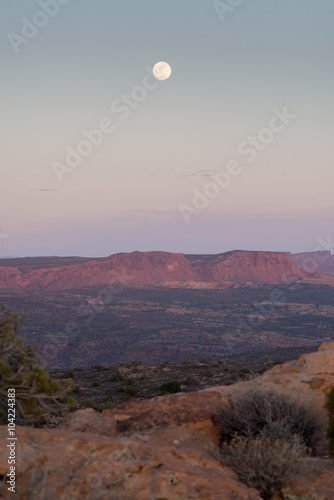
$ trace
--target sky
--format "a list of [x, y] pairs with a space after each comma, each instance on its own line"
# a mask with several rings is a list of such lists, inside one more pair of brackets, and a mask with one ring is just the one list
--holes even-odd
[[[0, 172], [0, 256], [75, 255], [97, 257], [119, 252], [160, 250], [189, 253], [218, 253], [235, 249], [285, 251], [311, 251], [317, 248], [319, 239], [333, 241], [333, 145], [334, 31], [332, 27], [334, 4], [333, 0], [140, 0], [2, 0], [0, 22], [1, 161]], [[167, 61], [172, 69], [171, 78], [159, 82], [152, 74], [152, 67], [159, 61]]]

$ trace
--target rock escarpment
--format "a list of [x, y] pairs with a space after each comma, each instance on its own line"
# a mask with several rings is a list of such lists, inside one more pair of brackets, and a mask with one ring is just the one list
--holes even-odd
[[[287, 283], [314, 274], [305, 264], [308, 260], [300, 254], [296, 256], [282, 252], [265, 252], [235, 251], [214, 255], [186, 255], [155, 251], [156, 252], [139, 252], [116, 254], [106, 258], [97, 259], [63, 258], [53, 258], [11, 259], [9, 263], [0, 259], [0, 288], [42, 290], [64, 290], [96, 285], [118, 284], [124, 286], [159, 286], [193, 288], [226, 288], [238, 285]], [[329, 257], [322, 260], [317, 271], [327, 272], [329, 285], [334, 284], [331, 278], [332, 264], [334, 257]]]

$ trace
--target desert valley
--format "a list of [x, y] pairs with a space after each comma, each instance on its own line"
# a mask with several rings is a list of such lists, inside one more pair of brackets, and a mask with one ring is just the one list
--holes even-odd
[[256, 364], [290, 359], [304, 352], [316, 350], [320, 343], [334, 339], [334, 258], [329, 251], [299, 254], [272, 252], [233, 251], [215, 255], [187, 255], [162, 252], [138, 252], [118, 254], [98, 259], [75, 257], [41, 257], [0, 260], [0, 303], [22, 314], [24, 338], [43, 353], [45, 363], [50, 369], [88, 367], [98, 363], [108, 366], [124, 362], [198, 361], [203, 358], [211, 360], [222, 359]]

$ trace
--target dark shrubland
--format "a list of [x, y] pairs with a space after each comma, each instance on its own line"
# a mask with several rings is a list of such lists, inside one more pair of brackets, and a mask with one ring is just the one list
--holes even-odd
[[223, 443], [221, 449], [223, 462], [234, 470], [238, 475], [240, 480], [249, 486], [256, 488], [260, 493], [264, 500], [268, 500], [275, 494], [281, 491], [282, 487], [286, 485], [287, 481], [298, 475], [304, 471], [307, 465], [305, 459], [307, 451], [300, 439], [296, 436], [289, 442], [278, 439], [273, 440], [261, 434], [251, 439], [242, 436], [238, 436], [232, 439], [231, 443]]
[[164, 394], [171, 394], [176, 393], [181, 391], [181, 383], [177, 381], [173, 380], [171, 380], [171, 381], [163, 383], [160, 388], [161, 392]]
[[313, 413], [312, 409], [305, 406], [292, 397], [277, 391], [259, 388], [260, 389], [254, 389], [235, 398], [215, 416], [215, 421], [220, 430], [221, 442], [230, 442], [237, 435], [243, 436], [247, 438], [253, 438], [260, 434], [272, 439], [279, 439], [287, 441], [292, 440], [296, 434], [298, 435], [306, 447], [315, 453], [321, 427], [318, 422], [317, 416]]
[[233, 398], [214, 418], [220, 434], [221, 461], [236, 471], [241, 481], [259, 490], [263, 498], [267, 500], [280, 491], [291, 478], [303, 472], [306, 468], [306, 457], [311, 453], [315, 454], [321, 428], [316, 416], [310, 407], [305, 406], [292, 397], [287, 395], [282, 392], [269, 389], [256, 388]]
[[327, 433], [327, 437], [329, 441], [329, 452], [332, 457], [334, 457], [334, 385], [326, 396], [326, 401], [325, 408], [326, 408], [329, 420], [328, 424]]

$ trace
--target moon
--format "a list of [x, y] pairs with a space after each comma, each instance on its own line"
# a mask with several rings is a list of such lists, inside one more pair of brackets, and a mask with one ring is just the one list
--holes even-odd
[[159, 62], [154, 65], [153, 69], [153, 73], [156, 79], [163, 81], [164, 80], [168, 79], [171, 75], [172, 71], [170, 65], [166, 62]]

